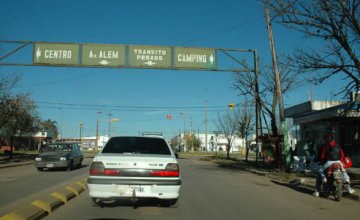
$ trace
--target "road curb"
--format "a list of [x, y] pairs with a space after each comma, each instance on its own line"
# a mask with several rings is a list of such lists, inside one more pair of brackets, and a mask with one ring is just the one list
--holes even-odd
[[[313, 189], [315, 188], [315, 184], [312, 182], [304, 178], [301, 178], [294, 180], [289, 184], [294, 185], [302, 185], [308, 188], [312, 188]], [[352, 194], [347, 193], [342, 195], [346, 195], [343, 197], [345, 198], [360, 202], [360, 194], [359, 196], [358, 192], [356, 192]]]
[[28, 161], [30, 162], [15, 162], [7, 164], [2, 164], [0, 165], [0, 169], [5, 168], [14, 167], [33, 164], [35, 163], [32, 161]]
[[87, 178], [80, 180], [73, 183], [57, 190], [49, 194], [46, 194], [31, 202], [21, 206], [21, 208], [15, 210], [0, 217], [0, 220], [27, 220], [40, 219], [48, 215], [53, 211], [59, 207], [65, 204], [72, 199], [76, 197], [81, 193], [87, 190], [86, 182]]

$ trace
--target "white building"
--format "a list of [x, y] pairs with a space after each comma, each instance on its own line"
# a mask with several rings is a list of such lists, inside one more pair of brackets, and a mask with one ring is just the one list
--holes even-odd
[[[202, 134], [194, 133], [195, 137], [200, 140], [201, 144], [201, 149], [205, 151], [226, 151], [226, 146], [228, 145], [228, 141], [224, 134], [218, 134], [214, 133]], [[232, 147], [229, 152], [239, 152], [245, 149], [245, 139], [243, 139], [237, 136], [236, 136], [232, 138]], [[180, 133], [180, 141], [182, 148], [182, 150], [187, 151], [191, 150], [191, 146], [188, 146], [190, 145], [186, 143], [184, 145], [184, 133]]]

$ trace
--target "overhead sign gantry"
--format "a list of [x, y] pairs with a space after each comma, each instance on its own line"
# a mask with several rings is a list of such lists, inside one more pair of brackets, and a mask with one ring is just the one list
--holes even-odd
[[[212, 71], [235, 72], [255, 72], [255, 78], [254, 89], [258, 92], [258, 80], [257, 51], [254, 49], [247, 49], [202, 48], [188, 47], [160, 46], [138, 45], [105, 44], [69, 43], [43, 42], [17, 41], [10, 41], [0, 40], [0, 45], [5, 45], [0, 52], [0, 59], [0, 66], [45, 66], [68, 67], [82, 67], [129, 68], [165, 69], [178, 70], [197, 70]], [[11, 62], [11, 57], [19, 51], [28, 49], [32, 45], [32, 62]], [[253, 54], [253, 69], [247, 68], [238, 68], [241, 62], [238, 56], [235, 55], [249, 53]], [[256, 106], [256, 132], [257, 136], [261, 136], [260, 108], [259, 99], [255, 98]], [[228, 59], [222, 59], [226, 65], [219, 67], [220, 60], [219, 53]], [[230, 65], [231, 60], [234, 64], [235, 68]], [[3, 54], [1, 52], [9, 50]], [[12, 47], [8, 45], [16, 45]]]
[[[255, 57], [256, 50], [213, 48], [182, 47], [174, 46], [129, 45], [115, 44], [70, 43], [52, 42], [5, 41], [0, 39], [0, 44], [10, 45], [14, 45], [5, 55], [0, 54], [0, 65], [35, 66], [79, 67], [132, 68], [164, 69], [179, 70], [196, 70], [213, 71], [236, 72], [254, 72], [255, 69], [238, 68], [240, 62], [238, 57], [233, 54], [253, 53]], [[32, 58], [31, 62], [19, 63], [21, 62], [7, 62], [8, 58], [23, 50], [29, 51], [29, 47], [31, 47]], [[227, 64], [229, 61], [234, 63], [235, 68], [229, 68]], [[219, 59], [219, 54], [228, 59]], [[222, 67], [219, 63], [225, 61], [226, 64]]]
[[193, 69], [216, 70], [216, 50], [207, 48], [166, 47], [162, 46], [127, 45], [99, 44], [78, 44], [56, 43], [34, 43], [33, 56], [33, 65], [57, 65], [91, 67], [118, 67], [141, 68], [181, 69]]

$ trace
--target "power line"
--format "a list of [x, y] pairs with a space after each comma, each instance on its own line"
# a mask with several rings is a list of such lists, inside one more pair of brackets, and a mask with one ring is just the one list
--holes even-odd
[[[200, 110], [202, 111], [206, 108], [203, 106], [135, 106], [115, 105], [111, 105], [89, 104], [81, 104], [67, 103], [57, 102], [59, 103], [52, 102], [48, 102], [38, 101], [37, 103], [41, 104], [43, 105], [38, 105], [39, 107], [50, 108], [56, 108], [79, 109], [88, 110], [109, 109], [119, 110], [130, 111], [142, 111], [147, 110], [145, 111], [156, 110], [185, 110], [183, 109], [192, 110]], [[207, 108], [210, 110], [223, 110], [227, 108], [227, 106], [223, 105], [225, 106], [208, 106]]]

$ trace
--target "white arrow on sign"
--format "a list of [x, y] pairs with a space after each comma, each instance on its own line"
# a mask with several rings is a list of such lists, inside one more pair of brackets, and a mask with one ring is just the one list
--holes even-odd
[[212, 53], [209, 59], [211, 63], [212, 66], [214, 61], [215, 60], [213, 55]]
[[111, 63], [112, 62], [110, 62], [106, 60], [102, 60], [99, 62], [98, 63], [102, 65], [107, 65]]
[[143, 63], [149, 66], [152, 66], [156, 64], [158, 64], [152, 61], [148, 61]]
[[41, 51], [39, 46], [36, 52], [36, 59], [40, 59], [39, 58], [41, 55]]

